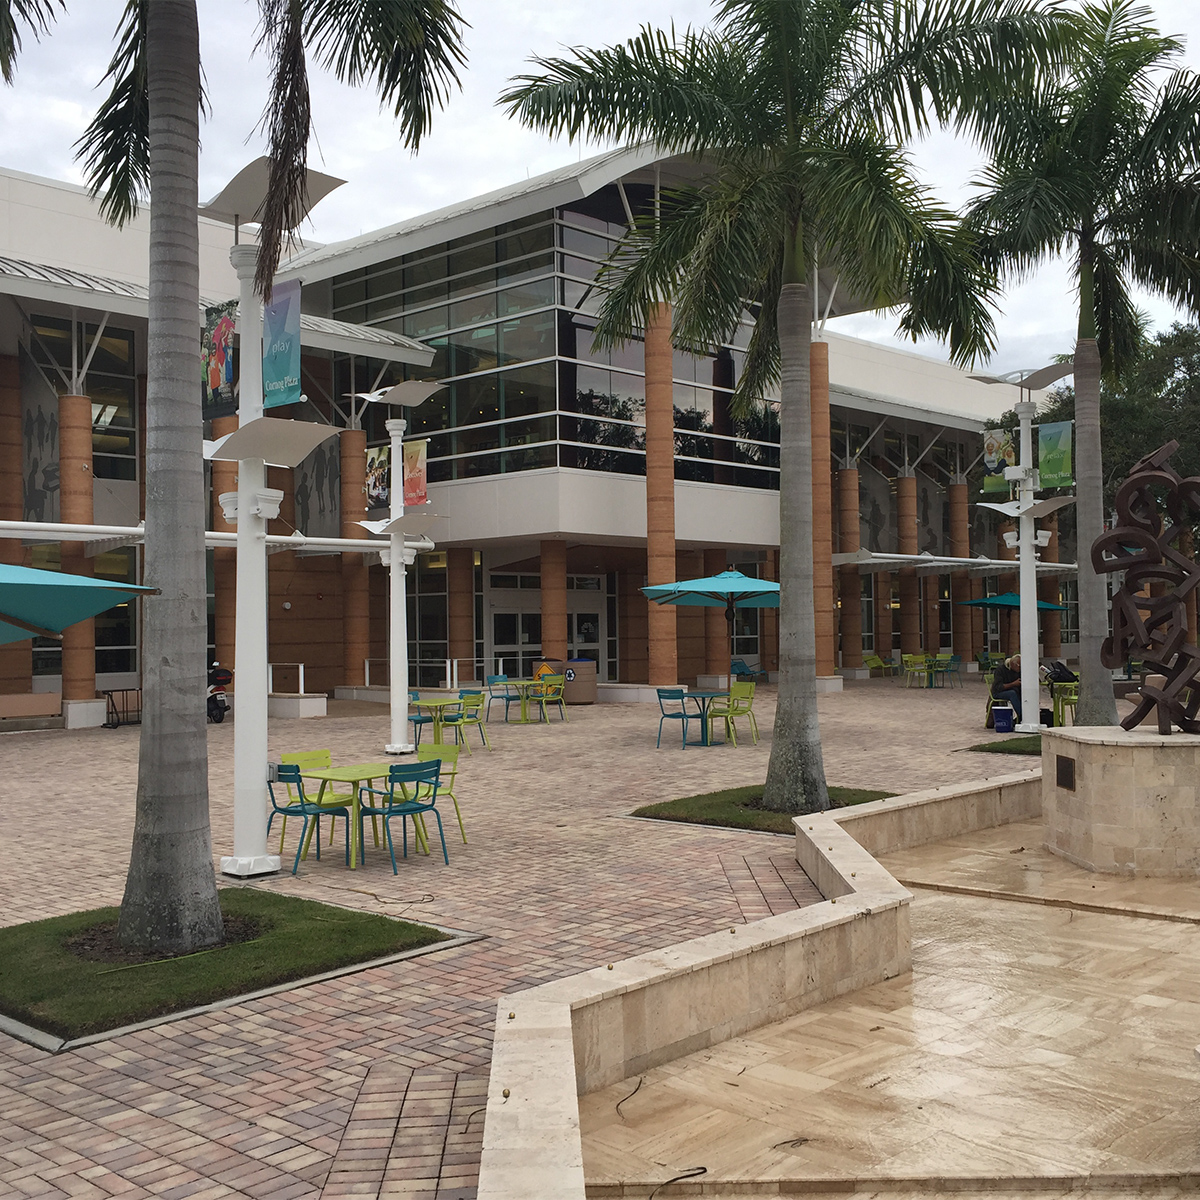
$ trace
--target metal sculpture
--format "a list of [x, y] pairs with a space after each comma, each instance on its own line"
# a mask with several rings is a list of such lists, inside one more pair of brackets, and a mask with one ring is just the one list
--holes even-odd
[[1200, 733], [1200, 651], [1188, 641], [1187, 600], [1200, 586], [1200, 566], [1179, 549], [1180, 539], [1200, 517], [1200, 477], [1183, 478], [1168, 464], [1179, 443], [1172, 440], [1135, 464], [1116, 496], [1117, 527], [1101, 535], [1092, 546], [1092, 565], [1098, 573], [1124, 572], [1124, 581], [1112, 600], [1112, 635], [1104, 641], [1100, 656], [1105, 667], [1118, 668], [1134, 657], [1157, 669], [1158, 679], [1148, 679], [1138, 690], [1139, 704], [1121, 723], [1126, 730], [1135, 728], [1156, 711], [1159, 734], [1170, 734], [1173, 723], [1186, 733]]

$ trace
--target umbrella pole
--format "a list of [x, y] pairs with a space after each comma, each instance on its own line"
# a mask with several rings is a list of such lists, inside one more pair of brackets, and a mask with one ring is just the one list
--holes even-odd
[[734, 631], [735, 609], [731, 601], [727, 605], [725, 614], [728, 628], [729, 647], [727, 680], [730, 690], [733, 683], [732, 668], [734, 645]]

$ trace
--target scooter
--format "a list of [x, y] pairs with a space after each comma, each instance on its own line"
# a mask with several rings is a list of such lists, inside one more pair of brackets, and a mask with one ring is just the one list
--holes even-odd
[[222, 723], [226, 713], [230, 708], [226, 693], [227, 686], [231, 683], [233, 676], [231, 671], [220, 666], [219, 662], [213, 662], [210, 667], [208, 673], [207, 704], [207, 718], [210, 723]]

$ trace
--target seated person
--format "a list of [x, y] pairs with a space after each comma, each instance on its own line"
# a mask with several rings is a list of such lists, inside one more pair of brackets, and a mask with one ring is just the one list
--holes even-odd
[[1015, 718], [1018, 723], [1022, 720], [1020, 665], [1021, 659], [1019, 654], [1006, 659], [1003, 665], [995, 669], [992, 687], [992, 696], [995, 701], [1009, 704], [1014, 710]]

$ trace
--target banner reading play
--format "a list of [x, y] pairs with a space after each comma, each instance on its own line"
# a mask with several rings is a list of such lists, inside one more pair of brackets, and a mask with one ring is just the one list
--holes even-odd
[[205, 308], [205, 320], [202, 338], [202, 406], [204, 419], [233, 415], [237, 410], [237, 401], [234, 394], [234, 339], [238, 300]]
[[300, 284], [297, 280], [274, 285], [270, 303], [264, 307], [263, 348], [263, 407], [268, 408], [299, 402], [301, 396]]
[[1040, 482], [1041, 488], [1056, 488], [1073, 486], [1075, 481], [1072, 476], [1072, 421], [1041, 424], [1038, 429], [1038, 455]]
[[422, 505], [428, 502], [427, 491], [427, 440], [422, 439], [405, 443], [403, 447], [404, 469], [404, 493], [403, 500], [405, 508]]
[[984, 431], [984, 450], [983, 463], [984, 467], [983, 492], [1009, 492], [1009, 483], [1004, 477], [1004, 468], [1016, 465], [1016, 453], [1010, 430], [989, 429]]

